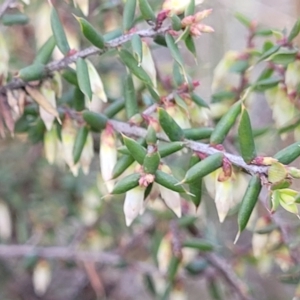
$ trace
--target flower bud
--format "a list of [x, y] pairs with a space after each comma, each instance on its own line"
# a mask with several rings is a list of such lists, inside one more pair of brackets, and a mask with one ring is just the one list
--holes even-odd
[[61, 133], [63, 150], [64, 159], [66, 163], [69, 167], [74, 176], [78, 175], [79, 168], [79, 164], [74, 165], [73, 155], [73, 151], [76, 135], [76, 129], [74, 125], [73, 120], [68, 117], [67, 116], [64, 120]]
[[103, 85], [102, 81], [96, 69], [92, 63], [88, 60], [86, 60], [86, 62], [88, 67], [88, 71], [90, 80], [91, 89], [93, 93], [93, 95], [91, 101], [87, 103], [91, 111], [100, 112], [102, 111], [102, 106], [103, 102], [107, 103], [107, 98]]
[[169, 234], [168, 234], [164, 236], [160, 243], [157, 253], [157, 259], [159, 271], [164, 274], [167, 273], [168, 268], [172, 255], [171, 239], [171, 235]]
[[113, 131], [110, 127], [108, 127], [101, 133], [100, 140], [100, 152], [99, 150], [100, 162], [101, 174], [105, 182], [109, 193], [111, 192], [114, 186], [114, 182], [110, 179], [112, 179], [112, 173], [115, 165], [117, 161], [117, 152], [116, 139], [115, 135]]
[[[233, 74], [229, 72], [229, 71], [231, 67], [237, 60], [240, 54], [238, 52], [234, 51], [228, 51], [221, 60], [216, 67], [214, 71], [212, 86], [212, 91], [215, 92], [221, 90], [228, 89], [228, 87], [236, 86], [237, 85], [239, 81], [239, 77], [237, 74]], [[200, 30], [199, 27], [198, 30]]]
[[183, 28], [184, 26], [184, 28], [191, 25], [195, 22], [195, 16], [190, 15], [182, 19], [181, 24]]
[[263, 255], [266, 251], [266, 246], [268, 242], [269, 237], [268, 234], [262, 234], [254, 232], [265, 228], [269, 223], [270, 223], [268, 219], [263, 217], [258, 219], [255, 225], [254, 231], [252, 238], [252, 242], [253, 256], [257, 258], [258, 258]]
[[81, 218], [85, 226], [90, 226], [94, 224], [98, 218], [98, 213], [97, 209], [100, 207], [101, 203], [99, 195], [95, 190], [91, 189], [84, 192], [82, 202], [80, 209], [80, 212]]
[[[295, 115], [296, 111], [295, 112], [295, 107], [291, 102], [283, 86], [279, 85], [271, 89], [268, 89], [265, 93], [266, 98], [269, 105], [272, 108], [273, 118], [275, 122], [276, 127], [279, 128], [286, 126], [290, 120], [292, 120]], [[287, 137], [287, 133], [283, 133], [285, 134], [281, 134], [281, 138], [284, 139]]]
[[11, 237], [12, 233], [12, 222], [9, 208], [7, 204], [3, 201], [0, 198], [0, 238], [3, 240], [7, 240]]
[[216, 191], [215, 202], [220, 222], [223, 223], [223, 222], [229, 211], [233, 206], [233, 184], [231, 178], [230, 178], [225, 181], [220, 182], [217, 179], [216, 184]]
[[194, 19], [195, 17], [195, 22], [200, 22], [205, 18], [209, 16], [212, 12], [212, 9], [207, 9], [202, 11], [201, 11], [195, 14]]
[[[157, 74], [155, 64], [149, 47], [145, 41], [142, 41], [142, 59], [140, 65], [149, 76], [153, 84], [154, 89], [156, 89], [157, 85]], [[135, 89], [138, 90], [142, 87], [143, 84], [141, 80], [134, 76], [133, 79]]]
[[4, 78], [6, 78], [8, 71], [9, 55], [9, 51], [7, 45], [6, 40], [3, 35], [4, 34], [0, 33], [0, 58], [1, 56], [0, 65], [0, 76], [4, 76]]
[[138, 186], [126, 192], [126, 194], [123, 208], [125, 217], [126, 225], [126, 226], [130, 226], [134, 220], [144, 208], [143, 206], [145, 189], [146, 188]]
[[79, 162], [84, 174], [87, 175], [89, 172], [91, 162], [93, 158], [94, 154], [93, 138], [91, 132], [89, 132], [83, 149], [81, 155], [80, 160]]
[[37, 296], [41, 297], [45, 294], [50, 284], [51, 280], [51, 271], [49, 263], [46, 260], [40, 259], [34, 268], [33, 273], [33, 279], [32, 277], [34, 290]]
[[180, 282], [175, 285], [175, 287], [171, 290], [170, 295], [170, 299], [175, 300], [188, 300], [189, 297], [188, 296], [186, 290], [181, 282]]
[[161, 197], [169, 208], [176, 214], [176, 216], [180, 218], [182, 213], [181, 210], [181, 199], [180, 194], [176, 192], [159, 185], [159, 189], [161, 196]]
[[[50, 81], [44, 81], [42, 85], [40, 90], [43, 95], [48, 102], [54, 107], [52, 108], [56, 108], [56, 101], [55, 92], [52, 87]], [[51, 130], [55, 117], [55, 116], [47, 111], [40, 105], [39, 106], [39, 110], [41, 118], [43, 121], [48, 131]]]
[[58, 153], [58, 145], [59, 141], [57, 135], [57, 131], [56, 127], [53, 126], [51, 130], [50, 131], [46, 131], [44, 135], [44, 150], [45, 158], [47, 159], [48, 163], [52, 165], [55, 161], [56, 157]]

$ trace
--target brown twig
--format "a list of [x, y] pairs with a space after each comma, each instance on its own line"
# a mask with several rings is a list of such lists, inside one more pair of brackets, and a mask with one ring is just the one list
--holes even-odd
[[[242, 157], [228, 153], [223, 152], [225, 157], [229, 159], [231, 163], [241, 168], [250, 174], [254, 174], [258, 173], [263, 174], [267, 174], [268, 167], [264, 166], [259, 166], [252, 164], [246, 164], [242, 158]], [[117, 131], [126, 135], [134, 136], [139, 137], [145, 137], [147, 133], [146, 129], [136, 126], [131, 125], [127, 123], [115, 120], [109, 120], [109, 122], [113, 128]], [[210, 146], [210, 145], [185, 139], [184, 141], [185, 147], [195, 151], [203, 153], [207, 155], [211, 155], [220, 151]], [[157, 134], [158, 138], [163, 141], [169, 141], [166, 135], [162, 134]]]
[[[5, 259], [14, 258], [20, 258], [31, 255], [41, 257], [39, 258], [52, 259], [52, 258], [69, 261], [68, 260], [74, 261], [89, 262], [99, 263], [105, 265], [117, 265], [125, 262], [122, 256], [109, 252], [111, 253], [106, 252], [78, 251], [68, 247], [35, 247], [28, 245], [0, 245], [0, 257]], [[158, 272], [156, 268], [149, 264], [141, 262], [133, 262], [129, 265], [142, 273], [154, 273]]]
[[[152, 28], [145, 30], [136, 31], [136, 32], [123, 35], [106, 43], [106, 47], [104, 49], [100, 49], [93, 46], [77, 52], [75, 54], [67, 56], [60, 60], [51, 62], [45, 66], [45, 73], [44, 78], [49, 77], [53, 72], [62, 70], [67, 68], [71, 64], [75, 62], [79, 58], [85, 58], [89, 56], [99, 54], [97, 55], [102, 55], [110, 49], [114, 49], [131, 40], [133, 35], [138, 35], [141, 37], [147, 37], [152, 38], [159, 34], [167, 32], [171, 27], [163, 27], [156, 30]], [[13, 78], [9, 83], [4, 86], [0, 87], [0, 93], [4, 93], [8, 90], [18, 89], [23, 87], [28, 83], [19, 78]]]

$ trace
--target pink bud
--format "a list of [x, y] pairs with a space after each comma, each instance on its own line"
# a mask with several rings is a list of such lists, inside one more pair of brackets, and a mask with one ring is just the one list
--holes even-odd
[[183, 27], [189, 26], [190, 25], [194, 23], [195, 21], [195, 17], [190, 15], [191, 16], [188, 16], [182, 19], [181, 23]]
[[205, 18], [211, 14], [212, 10], [213, 9], [208, 9], [206, 10], [201, 11], [197, 13], [196, 13], [194, 17], [195, 17], [195, 21], [198, 22], [202, 21]]

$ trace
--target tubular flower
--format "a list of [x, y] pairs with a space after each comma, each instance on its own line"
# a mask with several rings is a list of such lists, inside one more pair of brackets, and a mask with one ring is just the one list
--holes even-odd
[[[158, 185], [160, 194], [161, 194], [161, 198], [163, 199], [165, 203], [176, 215], [176, 216], [180, 218], [182, 214], [181, 202], [181, 198], [179, 193], [171, 190], [161, 185]], [[163, 165], [161, 168], [162, 171], [166, 173], [171, 175], [172, 174], [171, 170], [167, 165]]]
[[112, 172], [115, 165], [117, 161], [117, 153], [116, 138], [114, 133], [111, 128], [107, 128], [101, 133], [100, 142], [100, 152], [99, 150], [100, 162], [101, 174], [104, 181], [105, 181], [108, 192], [111, 192], [113, 188], [114, 184], [115, 183], [111, 180], [112, 176]]
[[145, 187], [141, 187], [139, 186], [137, 187], [132, 189], [126, 192], [126, 194], [123, 208], [125, 217], [126, 226], [130, 226], [134, 220], [140, 213], [144, 211], [144, 209], [143, 205], [144, 199]]
[[73, 149], [76, 137], [76, 129], [73, 123], [73, 120], [68, 117], [66, 117], [63, 123], [62, 128], [61, 134], [62, 138], [62, 143], [63, 149], [64, 159], [67, 165], [68, 165], [74, 176], [78, 175], [79, 168], [79, 164], [74, 164], [73, 155]]
[[161, 196], [161, 197], [169, 208], [176, 214], [176, 216], [180, 218], [182, 213], [181, 210], [181, 199], [180, 194], [176, 192], [159, 185], [159, 189]]
[[51, 127], [53, 128], [49, 131], [46, 131], [44, 135], [44, 151], [45, 157], [50, 165], [54, 164], [55, 160], [57, 156], [58, 150], [58, 145], [59, 141], [57, 135], [57, 131], [56, 127]]
[[0, 238], [4, 240], [6, 240], [10, 238], [12, 234], [12, 225], [11, 214], [8, 206], [4, 201], [0, 199]]
[[215, 199], [216, 207], [220, 222], [222, 223], [227, 215], [230, 209], [235, 205], [233, 197], [233, 187], [235, 176], [232, 171], [232, 173], [230, 177], [220, 180], [224, 176], [224, 172], [222, 168], [220, 168], [203, 178], [208, 192], [211, 197]]
[[[45, 81], [42, 85], [41, 88], [41, 92], [47, 101], [55, 108], [56, 108], [56, 101], [55, 92], [52, 87], [50, 82], [49, 81]], [[50, 113], [40, 106], [39, 105], [39, 110], [41, 118], [43, 121], [48, 131], [51, 130], [55, 117], [54, 115]]]
[[91, 162], [93, 158], [94, 154], [93, 140], [91, 132], [89, 132], [83, 149], [81, 154], [80, 161], [80, 165], [84, 174], [87, 175], [89, 172]]
[[33, 272], [33, 276], [32, 281], [33, 279], [33, 285], [35, 292], [38, 296], [43, 296], [46, 292], [50, 284], [51, 280], [51, 269], [49, 264], [46, 260], [42, 259], [38, 261], [38, 262], [34, 268]]

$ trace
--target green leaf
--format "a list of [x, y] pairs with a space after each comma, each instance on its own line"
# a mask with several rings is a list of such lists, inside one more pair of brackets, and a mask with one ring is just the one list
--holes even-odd
[[162, 128], [171, 141], [179, 141], [184, 139], [184, 134], [182, 130], [178, 124], [175, 121], [166, 111], [161, 108], [158, 109], [159, 118], [159, 122]]
[[124, 6], [123, 17], [123, 30], [126, 32], [130, 30], [132, 28], [134, 21], [136, 6], [136, 0], [127, 0]]
[[28, 23], [29, 21], [29, 19], [27, 15], [20, 13], [17, 13], [13, 14], [5, 14], [1, 19], [2, 24], [6, 26], [19, 25], [24, 25]]
[[195, 103], [200, 107], [210, 108], [209, 107], [209, 106], [201, 97], [196, 94], [197, 93], [192, 92], [190, 96], [191, 96], [191, 100]]
[[169, 142], [171, 143], [163, 144], [159, 143], [158, 148], [158, 150], [160, 154], [161, 158], [166, 157], [174, 153], [183, 149], [184, 145], [184, 143], [180, 142]]
[[241, 116], [238, 128], [238, 133], [239, 141], [241, 152], [243, 158], [246, 163], [250, 163], [256, 156], [256, 153], [254, 140], [251, 123], [249, 115], [245, 107], [243, 107], [242, 110]]
[[132, 174], [127, 176], [118, 181], [115, 185], [111, 193], [112, 194], [120, 194], [125, 193], [130, 190], [138, 186], [139, 184], [139, 180], [141, 176], [142, 175], [138, 173], [134, 173]]
[[188, 50], [192, 53], [195, 58], [197, 57], [197, 53], [195, 43], [193, 37], [189, 34], [185, 39], [185, 44]]
[[238, 214], [238, 219], [239, 233], [241, 233], [246, 227], [252, 212], [256, 204], [262, 187], [260, 177], [257, 175], [253, 175], [250, 181], [242, 201]]
[[84, 59], [80, 58], [78, 58], [76, 62], [76, 72], [79, 86], [80, 90], [84, 93], [86, 97], [90, 100], [92, 99], [92, 92], [89, 75], [87, 64]]
[[149, 76], [141, 66], [138, 66], [138, 64], [134, 57], [133, 56], [128, 50], [123, 49], [121, 50], [120, 50], [119, 54], [122, 61], [129, 69], [134, 75], [140, 79], [146, 84], [152, 86], [153, 84], [151, 79]]
[[180, 52], [176, 43], [174, 39], [168, 32], [165, 37], [167, 45], [167, 46], [169, 49], [174, 60], [179, 64], [182, 69], [183, 73], [184, 71], [184, 63]]
[[182, 27], [181, 23], [181, 19], [175, 14], [174, 13], [171, 17], [171, 21], [172, 27], [175, 31], [177, 31], [181, 30]]
[[186, 193], [185, 189], [180, 185], [178, 185], [179, 181], [174, 177], [160, 170], [157, 170], [155, 173], [155, 182], [169, 189], [179, 193]]
[[52, 35], [44, 44], [39, 50], [35, 58], [34, 63], [36, 63], [47, 64], [50, 60], [54, 49], [56, 45], [55, 39]]
[[294, 61], [295, 61], [298, 51], [297, 49], [292, 49], [282, 48], [274, 54], [271, 55], [268, 59], [268, 61], [272, 61], [273, 63], [278, 64], [286, 65]]
[[139, 6], [142, 16], [145, 19], [143, 20], [155, 22], [156, 21], [156, 17], [154, 12], [151, 7], [148, 1], [146, 0], [139, 0]]
[[234, 125], [237, 118], [241, 111], [241, 102], [237, 102], [232, 106], [231, 107], [228, 111], [220, 120], [217, 124], [210, 138], [210, 143], [211, 145], [215, 145], [223, 143], [223, 142], [230, 130], [233, 126]]
[[244, 15], [240, 13], [236, 12], [238, 13], [234, 13], [236, 14], [234, 15], [237, 20], [246, 27], [249, 28], [250, 28], [252, 23], [250, 19], [249, 19]]
[[204, 251], [204, 252], [208, 251], [212, 251], [213, 249], [213, 245], [209, 242], [203, 239], [199, 239], [193, 238], [195, 239], [190, 239], [183, 242], [182, 246], [184, 247], [196, 249], [200, 251]]
[[212, 103], [218, 103], [227, 100], [233, 100], [236, 96], [236, 92], [232, 91], [219, 91], [221, 92], [214, 93], [212, 96]]
[[138, 65], [140, 65], [142, 61], [143, 55], [143, 48], [142, 41], [139, 35], [138, 34], [134, 34], [131, 39], [131, 43], [134, 57], [135, 57], [138, 63]]
[[77, 78], [76, 71], [69, 67], [65, 69], [62, 73], [62, 77], [68, 82], [73, 85], [77, 87], [79, 87], [78, 81]]
[[[199, 178], [193, 182], [192, 181], [189, 185], [189, 190], [192, 195], [190, 197], [196, 208], [197, 210], [201, 202], [202, 196], [202, 179], [201, 177], [197, 177]], [[191, 157], [189, 165], [189, 168], [193, 167], [194, 165], [200, 161], [198, 155], [194, 154]]]
[[122, 30], [118, 28], [119, 29], [116, 29], [107, 33], [103, 36], [105, 42], [108, 42], [114, 39], [119, 37], [123, 34]]
[[80, 159], [82, 151], [86, 142], [89, 130], [88, 129], [86, 126], [83, 126], [79, 128], [79, 129], [76, 136], [73, 149], [73, 156], [74, 164], [76, 164]]
[[133, 82], [132, 77], [130, 74], [128, 74], [125, 80], [124, 85], [124, 91], [125, 107], [127, 118], [128, 119], [129, 119], [139, 112], [137, 100]]
[[147, 154], [144, 159], [143, 165], [143, 169], [145, 173], [150, 174], [155, 174], [159, 166], [160, 162], [160, 157], [159, 153], [156, 148], [156, 151]]
[[82, 113], [82, 116], [85, 122], [90, 126], [93, 131], [99, 132], [105, 128], [107, 123], [108, 119], [105, 115], [87, 110]]
[[265, 60], [270, 57], [270, 56], [278, 51], [281, 47], [280, 45], [276, 45], [272, 47], [265, 52], [264, 52], [260, 58], [257, 63], [261, 62], [261, 61]]
[[218, 152], [208, 157], [194, 165], [188, 170], [185, 176], [185, 177], [181, 183], [190, 183], [199, 179], [211, 173], [222, 166], [223, 162], [224, 155], [222, 153]]
[[300, 31], [300, 18], [299, 18], [294, 25], [288, 37], [288, 42], [292, 42], [298, 35]]
[[173, 79], [177, 87], [178, 86], [179, 86], [183, 84], [185, 80], [183, 74], [182, 76], [182, 71], [179, 64], [175, 61], [173, 65], [173, 68], [172, 73]]
[[190, 0], [189, 4], [186, 8], [185, 11], [184, 16], [194, 15], [195, 11], [195, 5], [196, 7], [195, 0]]
[[113, 101], [105, 110], [104, 108], [103, 114], [107, 116], [108, 118], [112, 118], [118, 113], [125, 107], [125, 101], [124, 99], [120, 99], [120, 100]]
[[266, 90], [274, 87], [278, 85], [278, 83], [282, 81], [282, 78], [277, 76], [276, 76], [265, 79], [261, 80], [260, 80], [254, 83], [253, 84], [252, 86], [255, 91], [257, 91], [262, 92]]
[[70, 47], [68, 42], [66, 36], [65, 32], [61, 23], [57, 12], [55, 8], [53, 7], [52, 6], [51, 17], [51, 26], [52, 30], [57, 46], [61, 52], [65, 55], [70, 51]]
[[30, 81], [39, 80], [46, 76], [46, 72], [45, 67], [43, 64], [37, 62], [20, 70], [18, 73], [18, 77], [25, 81]]
[[112, 172], [112, 179], [114, 179], [121, 175], [135, 160], [134, 159], [131, 155], [123, 155], [123, 156], [119, 158]]
[[186, 139], [189, 139], [197, 141], [198, 140], [206, 139], [210, 138], [211, 135], [214, 129], [215, 128], [206, 128], [203, 127], [199, 128], [193, 128], [183, 129], [183, 132]]
[[102, 35], [86, 20], [84, 18], [76, 17], [77, 20], [80, 24], [81, 30], [86, 39], [92, 43], [95, 46], [100, 49], [103, 49], [105, 46], [105, 41]]
[[73, 99], [72, 104], [76, 111], [81, 111], [85, 109], [85, 97], [81, 90], [77, 87], [75, 87], [73, 93]]
[[246, 71], [249, 67], [249, 63], [248, 60], [239, 60], [235, 62], [234, 63], [234, 64], [230, 66], [232, 67], [230, 67], [229, 72], [238, 73], [242, 73]]
[[286, 165], [289, 164], [295, 160], [300, 156], [300, 142], [296, 142], [279, 151], [279, 152], [275, 154], [274, 158], [278, 160], [281, 163]]
[[134, 140], [124, 135], [123, 136], [123, 140], [125, 145], [129, 151], [130, 155], [141, 165], [143, 165], [144, 160], [147, 153], [146, 149], [140, 144]]

